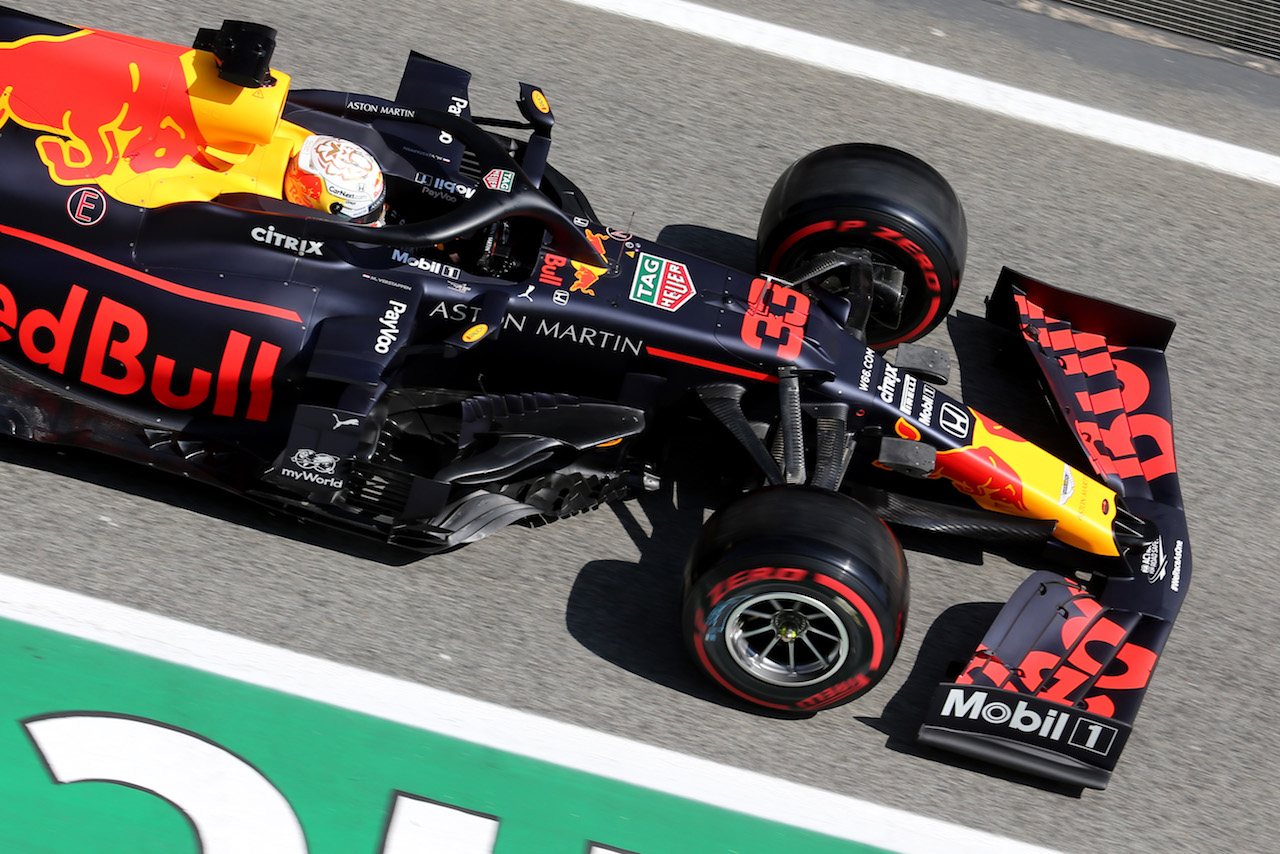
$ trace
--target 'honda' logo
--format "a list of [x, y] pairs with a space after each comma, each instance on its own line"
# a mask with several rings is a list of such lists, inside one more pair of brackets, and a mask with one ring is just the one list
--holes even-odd
[[953, 436], [963, 440], [968, 436], [971, 425], [969, 413], [949, 401], [945, 401], [940, 408], [939, 417], [939, 425]]

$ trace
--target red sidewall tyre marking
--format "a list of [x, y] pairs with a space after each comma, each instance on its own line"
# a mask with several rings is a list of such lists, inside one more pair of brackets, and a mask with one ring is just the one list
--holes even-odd
[[873, 673], [879, 669], [884, 652], [881, 626], [873, 611], [864, 599], [847, 586], [827, 576], [815, 573], [812, 580], [831, 589], [854, 606], [866, 621], [872, 637], [872, 659], [870, 663], [870, 668]]
[[706, 630], [705, 613], [700, 606], [696, 611], [695, 622], [696, 631], [693, 638], [695, 649], [705, 672], [710, 674], [722, 687], [753, 705], [761, 706], [786, 711], [792, 711], [793, 707], [789, 705], [766, 702], [750, 695], [729, 683], [712, 664], [705, 648], [704, 638]]
[[767, 268], [769, 272], [776, 272], [778, 263], [788, 250], [801, 240], [813, 234], [825, 231], [834, 230], [837, 224], [835, 220], [816, 222], [800, 229], [786, 238], [775, 251], [769, 260]]
[[[767, 270], [772, 273], [777, 272], [777, 266], [787, 251], [804, 239], [815, 234], [836, 230], [842, 223], [835, 219], [816, 222], [797, 230], [784, 239], [769, 259]], [[930, 328], [938, 314], [941, 307], [943, 296], [941, 282], [936, 287], [930, 286], [930, 299], [924, 315], [917, 323], [897, 337], [876, 345], [880, 349], [889, 348], [916, 337], [920, 330]], [[914, 253], [898, 241], [885, 237], [889, 242], [897, 244], [900, 249], [914, 258]], [[866, 224], [862, 221], [858, 221], [862, 225]]]

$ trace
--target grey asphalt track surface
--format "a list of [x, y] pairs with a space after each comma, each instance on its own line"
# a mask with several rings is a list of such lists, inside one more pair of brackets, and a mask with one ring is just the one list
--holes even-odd
[[[10, 574], [515, 708], [1070, 852], [1276, 851], [1280, 604], [1275, 569], [1278, 404], [1274, 388], [1280, 272], [1280, 190], [719, 43], [550, 0], [345, 4], [330, 0], [199, 3], [30, 1], [22, 8], [68, 22], [180, 42], [228, 17], [256, 20], [281, 30], [275, 65], [293, 74], [294, 84], [393, 96], [406, 53], [414, 48], [472, 70], [473, 110], [513, 118], [518, 80], [543, 85], [557, 114], [552, 162], [582, 185], [605, 222], [747, 260], [757, 214], [774, 176], [807, 150], [849, 139], [896, 145], [927, 159], [949, 177], [967, 207], [970, 257], [956, 312], [977, 316], [1002, 264], [1059, 285], [1170, 315], [1180, 322], [1170, 352], [1177, 445], [1195, 557], [1195, 581], [1114, 779], [1106, 792], [1069, 792], [913, 747], [911, 735], [948, 658], [963, 656], [1026, 571], [995, 558], [910, 551], [913, 608], [897, 668], [873, 693], [853, 704], [799, 721], [774, 719], [743, 708], [701, 680], [678, 636], [679, 565], [704, 513], [698, 496], [671, 489], [538, 530], [512, 529], [451, 554], [420, 559], [277, 516], [203, 487], [80, 453], [0, 442], [0, 547]], [[985, 0], [718, 0], [710, 5], [1272, 153], [1280, 153], [1280, 79], [1240, 66], [1117, 36]], [[585, 363], [547, 365], [547, 377], [589, 368]], [[955, 385], [981, 392], [980, 376]]]

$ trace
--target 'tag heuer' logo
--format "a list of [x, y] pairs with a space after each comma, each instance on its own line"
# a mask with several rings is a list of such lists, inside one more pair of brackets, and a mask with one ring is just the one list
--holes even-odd
[[483, 182], [488, 189], [503, 192], [511, 192], [514, 186], [515, 173], [509, 170], [495, 169], [491, 169], [483, 178]]
[[685, 264], [647, 254], [640, 253], [630, 293], [630, 300], [674, 312], [694, 297], [696, 293], [688, 268]]

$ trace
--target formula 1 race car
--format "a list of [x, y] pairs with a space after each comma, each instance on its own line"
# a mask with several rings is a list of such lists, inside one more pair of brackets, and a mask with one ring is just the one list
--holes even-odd
[[[80, 28], [0, 8], [0, 433], [90, 448], [211, 483], [270, 505], [427, 553], [455, 548], [508, 526], [572, 516], [655, 483], [671, 446], [705, 434], [726, 453], [706, 459], [745, 486], [708, 521], [685, 567], [684, 632], [695, 661], [726, 691], [777, 713], [811, 712], [848, 702], [876, 685], [899, 651], [908, 604], [906, 559], [891, 527], [1037, 546], [1046, 561], [1019, 586], [974, 653], [936, 693], [919, 741], [1072, 785], [1105, 788], [1190, 581], [1191, 559], [1173, 452], [1165, 350], [1173, 322], [1066, 292], [1006, 269], [987, 311], [1039, 368], [1075, 443], [1065, 461], [938, 389], [949, 369], [942, 353], [914, 342], [946, 318], [961, 278], [967, 239], [963, 209], [946, 180], [916, 157], [882, 146], [845, 143], [808, 154], [787, 169], [770, 192], [759, 224], [757, 270], [741, 271], [601, 225], [580, 189], [547, 163], [554, 113], [540, 88], [521, 84], [518, 122], [472, 116], [466, 71], [413, 52], [393, 100], [333, 91], [291, 91], [289, 76], [270, 67], [275, 31], [242, 21], [198, 32], [192, 49]], [[303, 204], [283, 188], [290, 164], [316, 135], [354, 142], [380, 166], [386, 205], [371, 224]]]

